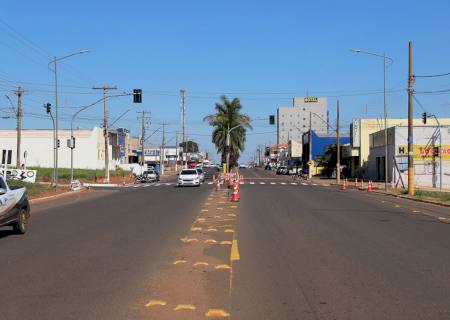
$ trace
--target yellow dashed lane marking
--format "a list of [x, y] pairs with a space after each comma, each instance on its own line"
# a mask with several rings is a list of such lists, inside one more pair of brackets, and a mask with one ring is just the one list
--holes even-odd
[[444, 221], [448, 220], [448, 218], [444, 217], [438, 217], [439, 220]]
[[223, 245], [232, 245], [232, 242], [230, 241], [228, 241], [224, 240], [226, 241], [221, 241], [220, 244]]
[[166, 304], [166, 302], [161, 300], [151, 300], [144, 306], [148, 307], [163, 306], [167, 305]]
[[230, 260], [233, 261], [240, 260], [240, 256], [238, 247], [238, 243], [237, 240], [233, 240], [232, 245], [230, 257]]
[[173, 310], [175, 311], [184, 310], [194, 310], [197, 308], [193, 305], [187, 304], [181, 304], [177, 305]]
[[206, 266], [210, 265], [206, 262], [197, 262], [193, 264], [194, 267], [201, 266]]
[[196, 221], [201, 223], [206, 221], [206, 219], [204, 218], [198, 218]]
[[396, 204], [395, 206], [396, 208], [400, 207], [400, 205]]
[[231, 267], [229, 265], [225, 264], [218, 264], [220, 265], [216, 265], [215, 268], [215, 269], [219, 270], [224, 269], [231, 269]]
[[217, 241], [213, 239], [208, 239], [203, 242], [206, 244], [213, 244], [217, 243]]
[[219, 210], [223, 210], [223, 208], [219, 207], [215, 209]]
[[225, 311], [221, 309], [210, 309], [205, 315], [205, 316], [210, 317], [228, 317], [231, 315]]
[[202, 209], [201, 212], [208, 212], [208, 209]]
[[230, 206], [230, 208], [237, 208], [239, 207], [235, 205], [231, 205], [233, 206]]
[[236, 217], [237, 215], [232, 213], [231, 214], [227, 214], [227, 216], [232, 217]]
[[181, 238], [180, 240], [185, 243], [198, 242], [198, 239], [196, 238]]
[[173, 262], [174, 265], [187, 263], [187, 260], [175, 260], [177, 261]]
[[230, 229], [227, 229], [223, 232], [230, 233], [234, 233], [234, 230]]
[[207, 231], [210, 232], [216, 232], [219, 231], [215, 228], [208, 228]]
[[200, 227], [195, 227], [191, 228], [191, 231], [202, 231], [202, 228]]

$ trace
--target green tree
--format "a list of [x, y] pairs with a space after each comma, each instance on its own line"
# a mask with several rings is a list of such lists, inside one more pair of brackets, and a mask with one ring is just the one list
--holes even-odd
[[213, 128], [212, 137], [212, 141], [217, 149], [217, 153], [221, 153], [222, 157], [222, 162], [226, 162], [226, 139], [228, 130], [229, 130], [237, 126], [240, 126], [230, 132], [230, 166], [231, 166], [236, 164], [240, 154], [245, 148], [246, 134], [247, 129], [252, 129], [250, 122], [250, 118], [248, 115], [241, 113], [242, 106], [238, 98], [233, 98], [232, 100], [228, 100], [226, 96], [220, 96], [221, 102], [215, 104], [215, 113], [207, 116], [202, 120], [209, 123]]
[[336, 168], [337, 161], [337, 157], [336, 144], [332, 144], [328, 146], [326, 151], [319, 164], [319, 166], [322, 166], [323, 168], [322, 174], [331, 177], [333, 173]]
[[190, 140], [186, 141], [185, 141], [183, 145], [183, 142], [179, 143], [179, 147], [182, 147], [183, 151], [183, 152], [190, 153], [195, 153], [199, 151], [198, 145], [196, 142]]

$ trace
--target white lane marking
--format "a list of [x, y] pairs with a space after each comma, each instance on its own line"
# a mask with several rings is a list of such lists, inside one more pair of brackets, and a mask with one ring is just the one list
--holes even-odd
[[293, 182], [292, 181], [291, 185], [297, 185], [297, 183]]
[[260, 182], [261, 185], [265, 184], [265, 182]]
[[243, 185], [245, 183], [243, 182], [239, 182], [240, 185]]
[[208, 185], [212, 185], [214, 183], [212, 182], [208, 182]]
[[152, 185], [148, 184], [146, 184], [141, 186], [145, 187], [150, 187]]
[[302, 182], [301, 184], [304, 186], [309, 185], [306, 183]]
[[137, 188], [141, 187], [139, 186], [141, 185], [135, 185], [132, 187]]
[[314, 186], [318, 186], [319, 185], [315, 183], [311, 184]]
[[277, 184], [274, 182], [269, 183], [272, 185], [273, 185]]
[[286, 185], [286, 183], [285, 182], [281, 182], [281, 185]]
[[155, 186], [161, 186], [161, 183], [156, 183]]
[[173, 184], [171, 183], [165, 183], [166, 186], [171, 186]]
[[254, 185], [256, 183], [254, 182], [250, 182], [250, 185]]

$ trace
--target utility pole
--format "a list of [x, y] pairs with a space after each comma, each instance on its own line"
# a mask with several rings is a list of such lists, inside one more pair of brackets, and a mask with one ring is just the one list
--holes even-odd
[[408, 44], [409, 50], [408, 54], [409, 56], [408, 79], [408, 195], [413, 197], [415, 192], [414, 187], [414, 153], [413, 130], [413, 102], [414, 86], [413, 65], [413, 61], [412, 50], [413, 46], [410, 40]]
[[308, 168], [309, 166], [308, 173], [308, 178], [311, 179], [312, 177], [312, 114], [310, 111], [309, 116], [309, 144], [308, 142], [309, 148], [309, 155]]
[[184, 159], [185, 155], [184, 151], [185, 145], [185, 99], [186, 89], [182, 88], [181, 90], [180, 88], [181, 100], [180, 106], [181, 120], [182, 140], [182, 166], [184, 169]]
[[339, 109], [340, 105], [339, 104], [339, 100], [337, 100], [337, 122], [336, 126], [337, 140], [336, 146], [337, 150], [337, 154], [336, 173], [336, 181], [339, 186], [340, 184], [340, 118]]
[[175, 172], [178, 172], [178, 160], [179, 156], [178, 141], [178, 132], [175, 133], [176, 147], [175, 146], [176, 153], [176, 157], [175, 168]]
[[109, 183], [110, 179], [109, 170], [109, 146], [108, 148], [109, 142], [108, 121], [107, 106], [106, 102], [107, 98], [107, 94], [109, 90], [116, 90], [118, 86], [102, 86], [98, 87], [94, 86], [93, 87], [92, 89], [97, 90], [103, 90], [104, 113], [104, 133], [105, 155], [105, 176], [104, 181], [105, 183]]
[[140, 163], [142, 168], [141, 170], [141, 174], [142, 174], [144, 170], [145, 160], [144, 148], [145, 142], [145, 137], [146, 121], [146, 116], [145, 116], [147, 112], [145, 111], [140, 111], [142, 112], [137, 112], [141, 114], [141, 137], [140, 141], [141, 151], [141, 156]]
[[162, 141], [160, 153], [160, 172], [162, 176], [164, 174], [164, 170], [165, 152], [165, 126], [168, 124], [164, 122], [161, 124], [162, 128]]
[[15, 92], [18, 98], [17, 107], [17, 131], [16, 152], [16, 169], [20, 169], [21, 165], [21, 141], [22, 119], [22, 96], [24, 92], [23, 88], [19, 86]]

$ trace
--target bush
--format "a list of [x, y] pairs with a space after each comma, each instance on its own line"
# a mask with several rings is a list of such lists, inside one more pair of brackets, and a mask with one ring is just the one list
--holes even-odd
[[[96, 177], [104, 176], [106, 172], [102, 169], [74, 169], [74, 178], [77, 179], [88, 180], [92, 180]], [[33, 170], [37, 170], [37, 178], [40, 180], [46, 180], [48, 181], [52, 179], [53, 172], [53, 168], [31, 167], [27, 169]], [[58, 168], [58, 178], [65, 180], [70, 180], [71, 172], [71, 168]], [[130, 173], [130, 171], [120, 170], [110, 170], [110, 176], [120, 176], [125, 175]]]

